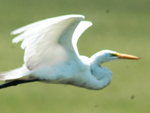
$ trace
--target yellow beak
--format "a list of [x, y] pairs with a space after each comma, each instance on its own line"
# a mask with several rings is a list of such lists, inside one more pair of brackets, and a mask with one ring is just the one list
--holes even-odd
[[130, 59], [139, 60], [142, 59], [136, 56], [125, 54], [120, 53], [116, 53], [116, 56], [121, 59]]

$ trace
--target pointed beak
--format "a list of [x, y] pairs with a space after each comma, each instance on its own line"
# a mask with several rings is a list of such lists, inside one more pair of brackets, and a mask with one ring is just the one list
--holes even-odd
[[125, 54], [120, 53], [116, 53], [116, 56], [121, 59], [128, 59], [139, 60], [142, 59], [136, 56]]

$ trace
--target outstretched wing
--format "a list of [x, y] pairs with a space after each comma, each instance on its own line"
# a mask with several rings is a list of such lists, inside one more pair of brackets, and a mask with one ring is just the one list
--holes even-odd
[[24, 62], [28, 69], [32, 70], [46, 65], [55, 65], [60, 64], [66, 61], [67, 60], [73, 60], [77, 58], [78, 58], [78, 53], [76, 45], [77, 41], [79, 37], [91, 24], [91, 22], [83, 21], [84, 17], [85, 16], [79, 15], [65, 15], [67, 16], [63, 16], [47, 19], [33, 23], [18, 29], [12, 32], [12, 34], [17, 34], [22, 33], [13, 39], [13, 43], [18, 43], [16, 42], [23, 41], [20, 48], [25, 49], [25, 51]]

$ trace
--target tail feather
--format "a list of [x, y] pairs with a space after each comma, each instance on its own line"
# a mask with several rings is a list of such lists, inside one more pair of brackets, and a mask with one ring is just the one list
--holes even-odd
[[24, 74], [30, 71], [26, 66], [22, 66], [24, 67], [19, 68], [6, 72], [2, 72], [0, 75], [0, 80], [5, 80], [3, 81], [11, 80], [20, 79], [25, 76], [22, 74]]

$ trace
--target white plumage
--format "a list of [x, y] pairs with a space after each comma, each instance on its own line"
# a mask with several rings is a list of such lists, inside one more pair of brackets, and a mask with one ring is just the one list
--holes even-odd
[[57, 83], [70, 84], [91, 89], [99, 89], [103, 88], [108, 85], [111, 81], [112, 76], [112, 72], [106, 68], [101, 67], [101, 63], [109, 61], [116, 60], [120, 58], [133, 59], [139, 59], [138, 57], [124, 54], [120, 54], [114, 51], [106, 50], [101, 51], [95, 54], [90, 58], [84, 56], [80, 56], [78, 52], [77, 45], [77, 41], [80, 36], [86, 29], [92, 25], [92, 23], [88, 21], [83, 21], [84, 17], [83, 15], [66, 15], [64, 16], [56, 17], [36, 22], [23, 27], [16, 30], [11, 33], [12, 35], [21, 34], [14, 38], [12, 42], [17, 43], [23, 41], [20, 48], [25, 49], [24, 62], [23, 67], [7, 72], [0, 74], [0, 80], [8, 81], [23, 80], [32, 80], [37, 79], [41, 81], [45, 81], [51, 83]]

